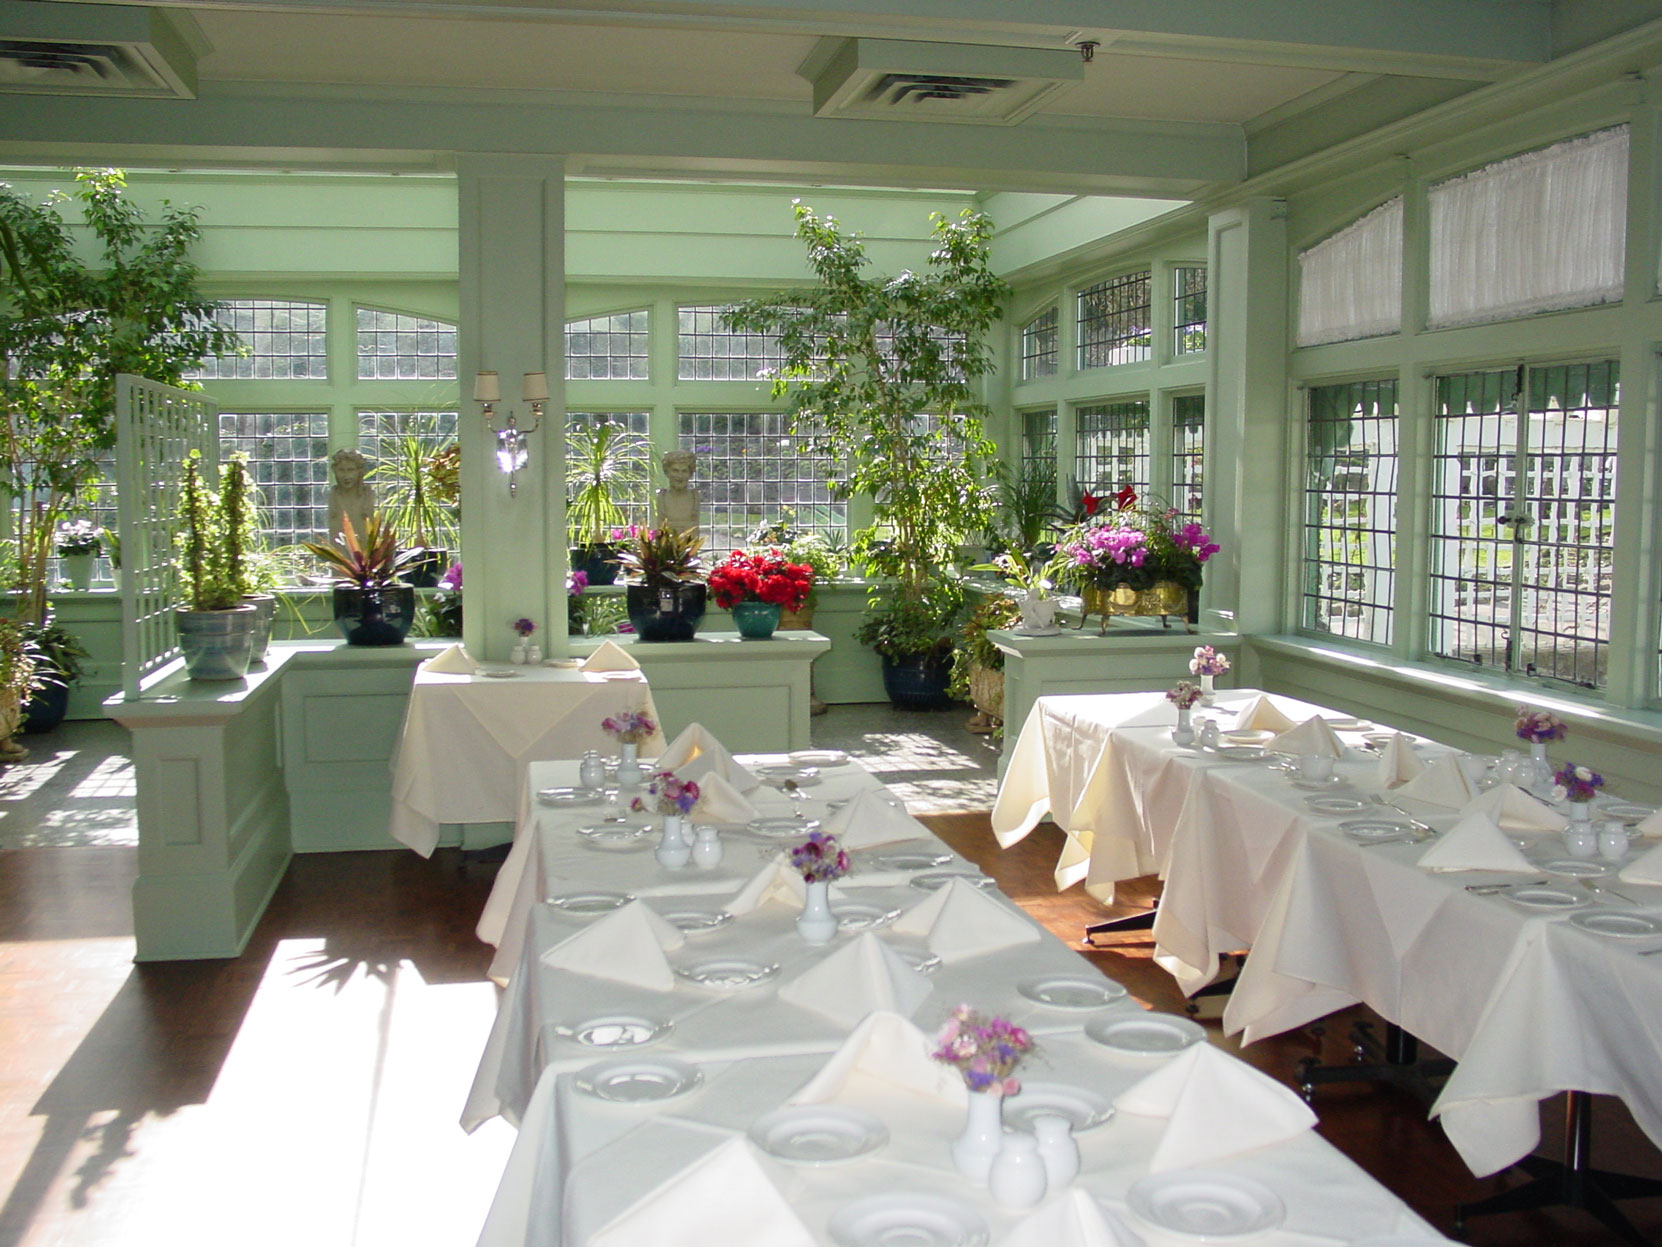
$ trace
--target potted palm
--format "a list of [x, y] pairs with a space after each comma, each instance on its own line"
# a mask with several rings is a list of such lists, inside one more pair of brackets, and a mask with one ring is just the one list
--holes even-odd
[[1001, 316], [1008, 286], [989, 269], [991, 220], [970, 210], [955, 220], [933, 216], [934, 249], [926, 272], [867, 277], [863, 241], [800, 203], [795, 208], [798, 236], [819, 284], [736, 305], [723, 318], [731, 329], [777, 336], [783, 360], [773, 392], [788, 399], [794, 430], [842, 472], [832, 488], [842, 498], [859, 492], [873, 499], [873, 524], [853, 535], [851, 556], [876, 580], [858, 637], [882, 655], [886, 689], [894, 705], [919, 708], [945, 706], [953, 638], [962, 592], [950, 567], [965, 536], [985, 531], [990, 511], [997, 449], [982, 431], [980, 382], [994, 367], [986, 335]]
[[246, 476], [228, 471], [222, 492], [217, 496], [204, 478], [199, 451], [192, 451], [186, 461], [180, 498], [178, 545], [175, 566], [185, 603], [174, 611], [181, 647], [190, 678], [204, 680], [240, 679], [247, 674], [257, 610], [242, 600], [246, 590], [245, 551], [240, 533], [226, 524], [226, 513], [239, 514], [245, 505]]
[[702, 576], [700, 554], [704, 542], [697, 530], [647, 529], [631, 526], [628, 541], [618, 552], [617, 563], [627, 576], [626, 601], [629, 620], [642, 641], [691, 641], [705, 612], [707, 587]]
[[435, 427], [390, 439], [385, 457], [365, 477], [377, 487], [380, 510], [388, 526], [407, 537], [411, 549], [418, 551], [418, 557], [411, 560], [407, 577], [415, 587], [432, 588], [450, 562], [451, 553], [460, 544], [457, 520], [459, 449], [453, 437], [435, 444], [438, 435]]
[[420, 555], [420, 549], [399, 550], [396, 530], [377, 512], [367, 518], [361, 540], [348, 517], [343, 520], [343, 531], [339, 544], [303, 543], [306, 549], [321, 560], [335, 575], [332, 606], [335, 623], [348, 644], [366, 646], [401, 645], [415, 620], [415, 588], [398, 580], [401, 568]]
[[618, 571], [616, 537], [629, 522], [618, 500], [635, 498], [648, 485], [649, 442], [644, 436], [610, 420], [590, 426], [570, 429], [567, 436], [567, 465], [568, 479], [567, 524], [571, 568], [584, 572], [590, 585], [608, 585], [614, 582]]

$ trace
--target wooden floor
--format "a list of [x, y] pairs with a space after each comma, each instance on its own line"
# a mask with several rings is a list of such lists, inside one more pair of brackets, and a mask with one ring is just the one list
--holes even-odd
[[[80, 1247], [92, 1244], [286, 1244], [292, 1247], [471, 1244], [512, 1137], [499, 1121], [468, 1137], [454, 1125], [495, 1006], [484, 976], [488, 951], [472, 934], [492, 873], [443, 849], [430, 862], [400, 851], [296, 858], [249, 951], [235, 961], [134, 965], [128, 899], [136, 852], [128, 847], [21, 848], [0, 858], [0, 1247]], [[1324, 1090], [1317, 1100], [1323, 1134], [1445, 1231], [1455, 1200], [1478, 1198], [1514, 1180], [1473, 1181], [1415, 1100], [1393, 1089], [1361, 1084]], [[1058, 896], [1049, 877], [1060, 839], [1046, 828], [1006, 853], [996, 849], [983, 813], [926, 819], [1059, 936], [1070, 939], [1101, 910], [1076, 892]], [[1489, 1244], [1605, 1244], [1620, 1241], [1579, 1212], [1497, 1216], [1472, 1223], [1469, 1240]], [[1152, 964], [1147, 934], [1121, 936], [1119, 948], [1085, 954], [1148, 1005], [1175, 1010], [1182, 1004], [1168, 976]], [[1594, 1159], [1613, 1167], [1662, 1176], [1662, 1165], [1617, 1104], [1599, 1104]], [[1320, 1040], [1298, 1033], [1255, 1045], [1242, 1055], [1280, 1078], [1307, 1052], [1344, 1060], [1346, 1021], [1341, 1016]], [[1662, 1201], [1625, 1205], [1647, 1234], [1662, 1233]]]

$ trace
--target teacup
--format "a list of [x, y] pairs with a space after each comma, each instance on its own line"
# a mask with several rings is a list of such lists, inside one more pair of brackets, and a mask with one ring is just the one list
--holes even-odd
[[1309, 754], [1298, 757], [1298, 772], [1301, 778], [1309, 782], [1327, 782], [1332, 778], [1334, 771], [1334, 760], [1331, 756], [1320, 754]]

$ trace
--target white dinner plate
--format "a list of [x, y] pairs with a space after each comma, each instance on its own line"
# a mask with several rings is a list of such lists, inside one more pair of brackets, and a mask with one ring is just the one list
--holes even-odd
[[1266, 756], [1264, 749], [1255, 745], [1222, 745], [1212, 752], [1212, 756], [1221, 760], [1239, 762], [1261, 762]]
[[1611, 801], [1597, 807], [1597, 813], [1601, 816], [1619, 820], [1630, 824], [1642, 820], [1656, 811], [1653, 807], [1621, 801]]
[[604, 1100], [622, 1103], [639, 1103], [666, 1100], [688, 1093], [702, 1084], [704, 1075], [697, 1067], [673, 1058], [633, 1058], [625, 1057], [598, 1062], [578, 1072], [573, 1082], [582, 1093]]
[[636, 898], [630, 893], [604, 891], [568, 893], [549, 898], [547, 903], [569, 915], [581, 917], [595, 917], [612, 911], [632, 902]]
[[645, 680], [644, 674], [637, 670], [620, 670], [616, 671], [608, 671], [597, 673], [601, 679], [611, 681]]
[[556, 1033], [589, 1047], [618, 1049], [644, 1046], [663, 1038], [674, 1026], [669, 1019], [651, 1019], [636, 1015], [603, 1015], [570, 1025], [557, 1024], [553, 1028]]
[[1020, 1091], [1013, 1096], [1005, 1096], [1003, 1103], [1003, 1120], [1008, 1127], [1032, 1131], [1032, 1118], [1046, 1114], [1061, 1116], [1068, 1120], [1075, 1133], [1093, 1128], [1109, 1120], [1116, 1112], [1111, 1102], [1100, 1094], [1087, 1088], [1066, 1084], [1022, 1080]]
[[1353, 731], [1358, 732], [1371, 729], [1372, 723], [1362, 719], [1342, 717], [1329, 717], [1324, 720], [1329, 727], [1337, 731]]
[[1188, 1019], [1166, 1014], [1146, 1013], [1139, 1016], [1117, 1019], [1099, 1018], [1086, 1023], [1086, 1036], [1115, 1051], [1138, 1056], [1170, 1056], [1204, 1040], [1205, 1032], [1200, 1025]]
[[543, 661], [542, 665], [547, 668], [564, 669], [573, 669], [580, 666], [580, 660], [573, 658], [548, 658]]
[[609, 851], [628, 851], [642, 849], [650, 845], [652, 836], [656, 829], [648, 825], [612, 823], [578, 827], [579, 842], [591, 849]]
[[1662, 923], [1650, 915], [1634, 911], [1611, 909], [1587, 909], [1572, 915], [1569, 920], [1570, 924], [1596, 934], [1617, 938], [1644, 938], [1662, 934]]
[[1340, 829], [1347, 838], [1360, 843], [1387, 842], [1414, 836], [1414, 828], [1409, 824], [1402, 821], [1381, 818], [1348, 820], [1340, 823]]
[[758, 778], [769, 784], [780, 785], [787, 781], [794, 781], [800, 785], [815, 781], [818, 777], [818, 769], [814, 766], [790, 764], [774, 764], [749, 768]]
[[698, 934], [713, 931], [724, 927], [734, 921], [734, 914], [725, 910], [679, 909], [662, 912], [661, 916], [686, 934]]
[[1540, 863], [1540, 869], [1546, 873], [1572, 878], [1595, 878], [1609, 875], [1615, 869], [1612, 865], [1592, 859], [1572, 858], [1558, 858]]
[[990, 1235], [986, 1223], [972, 1208], [956, 1200], [924, 1193], [900, 1193], [867, 1196], [845, 1204], [832, 1215], [827, 1227], [832, 1240], [839, 1247], [985, 1247]]
[[794, 838], [805, 839], [809, 833], [819, 828], [820, 824], [819, 820], [790, 817], [778, 817], [776, 818], [760, 818], [753, 820], [746, 825], [746, 830], [754, 834], [770, 838], [783, 839]]
[[777, 963], [766, 963], [740, 958], [711, 958], [673, 969], [677, 977], [704, 987], [732, 991], [747, 989], [768, 981], [777, 976], [780, 968]]
[[1294, 787], [1302, 790], [1320, 793], [1348, 785], [1346, 777], [1335, 774], [1324, 780], [1311, 780], [1294, 777], [1292, 782]]
[[910, 887], [921, 891], [932, 892], [950, 884], [954, 879], [961, 879], [981, 889], [991, 889], [995, 883], [993, 879], [975, 872], [957, 871], [936, 871], [915, 876], [908, 881]]
[[898, 918], [902, 911], [864, 902], [849, 902], [839, 900], [834, 909], [840, 931], [855, 932], [875, 929], [884, 926]]
[[841, 1163], [869, 1154], [888, 1143], [889, 1131], [885, 1124], [872, 1114], [840, 1105], [816, 1104], [782, 1108], [760, 1116], [749, 1128], [748, 1135], [761, 1150], [776, 1158], [798, 1164], [817, 1165]]
[[1107, 979], [1078, 976], [1047, 976], [1022, 980], [1016, 984], [1018, 993], [1027, 999], [1054, 1008], [1073, 1010], [1090, 1010], [1103, 1007], [1125, 996], [1128, 992], [1122, 985]]
[[1333, 794], [1306, 797], [1304, 802], [1308, 807], [1320, 813], [1335, 815], [1360, 812], [1369, 808], [1370, 803], [1362, 798], [1344, 795]]
[[1127, 1203], [1132, 1213], [1150, 1225], [1173, 1234], [1203, 1242], [1229, 1241], [1265, 1232], [1282, 1224], [1286, 1214], [1282, 1199], [1261, 1183], [1238, 1175], [1216, 1171], [1181, 1170], [1148, 1175], [1132, 1184], [1127, 1193]]
[[539, 790], [536, 797], [541, 804], [552, 807], [578, 807], [596, 804], [604, 799], [604, 792], [580, 787], [558, 787]]
[[898, 852], [873, 856], [865, 865], [874, 870], [911, 871], [928, 870], [947, 865], [954, 860], [953, 855], [945, 853]]
[[512, 668], [493, 668], [491, 669], [483, 669], [480, 673], [484, 678], [501, 679], [521, 678], [523, 672]]
[[1555, 885], [1541, 885], [1519, 884], [1505, 889], [1499, 894], [1525, 908], [1557, 910], [1574, 908], [1590, 904], [1590, 896]]
[[831, 768], [847, 765], [850, 759], [846, 752], [839, 750], [805, 750], [793, 752], [788, 755], [791, 762], [799, 766], [817, 768]]

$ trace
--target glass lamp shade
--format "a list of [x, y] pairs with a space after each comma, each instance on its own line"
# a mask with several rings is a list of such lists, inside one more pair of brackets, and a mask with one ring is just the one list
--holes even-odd
[[512, 474], [525, 469], [529, 462], [528, 439], [523, 432], [515, 428], [496, 431], [496, 456], [499, 469], [506, 474]]

